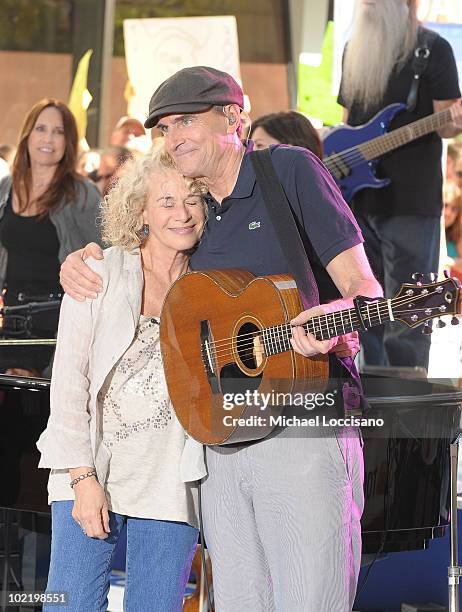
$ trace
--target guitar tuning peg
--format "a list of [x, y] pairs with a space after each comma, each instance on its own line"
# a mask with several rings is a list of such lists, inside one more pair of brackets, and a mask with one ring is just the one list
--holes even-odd
[[422, 330], [422, 334], [427, 335], [431, 334], [433, 330], [432, 331], [432, 327], [431, 322], [427, 321], [423, 326]]
[[443, 272], [445, 277], [446, 278], [450, 278], [450, 270], [446, 269], [445, 268]]
[[453, 316], [451, 320], [451, 325], [455, 325], [454, 326], [459, 324], [459, 319], [455, 316]]
[[424, 276], [423, 274], [419, 272], [416, 272], [412, 274], [412, 278], [417, 284], [421, 284], [422, 280], [423, 280]]
[[446, 324], [443, 320], [439, 319], [438, 318], [437, 327], [439, 328], [443, 328], [447, 325]]
[[433, 283], [437, 280], [437, 273], [433, 272], [429, 272], [431, 273], [427, 273], [426, 276], [428, 280], [428, 282]]

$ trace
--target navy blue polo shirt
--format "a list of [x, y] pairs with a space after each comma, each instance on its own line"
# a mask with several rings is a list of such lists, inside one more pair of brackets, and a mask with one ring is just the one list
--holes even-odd
[[[273, 163], [286, 195], [299, 221], [311, 266], [318, 285], [321, 302], [335, 299], [339, 294], [324, 267], [340, 253], [362, 242], [361, 232], [349, 208], [344, 201], [330, 174], [316, 156], [304, 148], [280, 145], [270, 147]], [[231, 195], [223, 199], [221, 206], [211, 195], [207, 196], [209, 217], [200, 244], [191, 258], [190, 265], [193, 270], [242, 268], [258, 276], [274, 274], [289, 274], [290, 270], [279, 244], [277, 236], [268, 215], [249, 154], [254, 146], [250, 143], [243, 158], [237, 181]]]

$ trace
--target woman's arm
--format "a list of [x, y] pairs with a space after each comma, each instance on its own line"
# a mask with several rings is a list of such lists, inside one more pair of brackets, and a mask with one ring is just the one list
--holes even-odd
[[[50, 395], [50, 415], [47, 428], [39, 440], [38, 447], [42, 454], [39, 466], [47, 468], [64, 469], [93, 465], [94, 460], [90, 438], [89, 389], [90, 384], [89, 371], [89, 356], [92, 339], [93, 313], [98, 301], [77, 302], [65, 295], [61, 307], [56, 350], [54, 359]], [[92, 261], [91, 266], [102, 274], [104, 263]]]
[[[42, 454], [39, 467], [69, 470], [71, 480], [92, 470], [94, 466], [94, 460], [90, 430], [91, 417], [89, 410], [90, 392], [89, 354], [91, 348], [94, 311], [98, 302], [77, 302], [65, 295], [61, 308], [59, 323], [57, 344], [54, 361], [50, 394], [50, 416], [47, 427], [37, 445]], [[87, 536], [105, 540], [109, 532], [109, 515], [104, 489], [93, 475], [82, 480], [74, 485], [75, 500], [72, 515]], [[97, 268], [101, 275], [103, 271], [103, 263], [91, 261], [92, 268]]]

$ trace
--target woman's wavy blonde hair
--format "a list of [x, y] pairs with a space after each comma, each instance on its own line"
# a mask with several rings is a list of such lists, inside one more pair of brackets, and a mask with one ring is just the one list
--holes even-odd
[[[150, 185], [156, 180], [156, 174], [166, 170], [178, 171], [173, 158], [164, 150], [163, 143], [154, 147], [150, 153], [126, 162], [123, 173], [104, 199], [101, 205], [101, 228], [103, 240], [110, 245], [118, 246], [125, 250], [130, 250], [141, 245], [146, 237], [143, 232], [143, 219], [142, 214], [149, 196]], [[207, 187], [204, 180], [183, 178], [191, 194], [203, 197], [207, 192]]]

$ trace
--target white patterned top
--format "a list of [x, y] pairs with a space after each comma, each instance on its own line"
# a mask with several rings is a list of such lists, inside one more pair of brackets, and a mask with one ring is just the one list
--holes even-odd
[[186, 435], [175, 415], [169, 399], [161, 359], [159, 341], [159, 324], [156, 318], [141, 315], [132, 343], [108, 375], [98, 397], [103, 443], [111, 454], [105, 486], [109, 507], [114, 512], [135, 517], [186, 522], [197, 527], [197, 488], [193, 484], [182, 482], [180, 476], [180, 463], [186, 439]]

